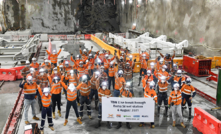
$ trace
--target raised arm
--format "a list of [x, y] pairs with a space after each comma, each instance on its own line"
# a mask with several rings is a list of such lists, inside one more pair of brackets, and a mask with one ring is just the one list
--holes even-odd
[[172, 57], [173, 60], [175, 56], [175, 50], [173, 51], [174, 53]]
[[62, 82], [61, 81], [61, 85], [65, 88], [66, 91], [68, 88], [68, 86], [64, 84], [66, 83]]
[[100, 76], [96, 81], [96, 82], [95, 85], [96, 83], [96, 88], [99, 89], [100, 85]]
[[47, 49], [46, 51], [49, 56], [51, 55], [51, 54]]
[[41, 89], [39, 85], [38, 84], [37, 88], [40, 95], [41, 97], [42, 95], [43, 94]]
[[158, 53], [162, 56], [160, 57], [164, 58], [164, 55], [158, 51]]
[[58, 56], [60, 54], [61, 50], [61, 48], [57, 54]]

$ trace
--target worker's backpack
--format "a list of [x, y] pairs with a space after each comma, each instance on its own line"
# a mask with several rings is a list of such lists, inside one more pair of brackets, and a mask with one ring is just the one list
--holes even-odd
[[40, 131], [38, 127], [38, 123], [33, 123], [29, 124], [32, 125], [32, 129], [26, 130], [25, 130], [24, 134], [40, 134]]

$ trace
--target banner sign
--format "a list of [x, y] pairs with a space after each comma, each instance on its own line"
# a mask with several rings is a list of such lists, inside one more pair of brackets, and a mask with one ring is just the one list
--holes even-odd
[[128, 98], [112, 97], [108, 98], [106, 97], [102, 97], [102, 121], [106, 121], [127, 122], [154, 122], [155, 100], [154, 102], [153, 98]]

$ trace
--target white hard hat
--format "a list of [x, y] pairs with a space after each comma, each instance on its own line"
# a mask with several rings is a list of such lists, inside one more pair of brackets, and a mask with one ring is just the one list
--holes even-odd
[[68, 87], [68, 89], [72, 90], [73, 92], [76, 88], [72, 82]]
[[120, 59], [123, 59], [123, 56], [121, 56]]
[[126, 87], [130, 87], [131, 86], [131, 82], [127, 82], [126, 85]]
[[146, 57], [146, 54], [142, 54], [142, 57]]
[[104, 69], [104, 66], [99, 67], [102, 69]]
[[124, 53], [124, 51], [121, 51], [121, 53]]
[[101, 73], [98, 71], [96, 71], [95, 74], [98, 75]]
[[48, 57], [44, 57], [44, 60], [48, 59], [46, 58]]
[[32, 76], [28, 76], [27, 79], [28, 80], [32, 80], [33, 77]]
[[27, 59], [26, 64], [30, 64], [30, 63]]
[[63, 68], [63, 65], [62, 64], [58, 67]]
[[52, 79], [59, 80], [59, 77], [56, 76]]
[[123, 71], [121, 70], [119, 70], [118, 74], [123, 74]]
[[57, 67], [56, 67], [54, 68], [53, 69], [53, 70], [57, 70]]
[[78, 55], [75, 57], [79, 58], [81, 56]]
[[149, 86], [155, 86], [155, 82], [153, 81], [152, 80], [149, 84]]
[[108, 57], [110, 55], [106, 54], [105, 53], [105, 57]]
[[175, 83], [173, 87], [175, 88], [179, 88], [179, 84], [177, 83]]
[[42, 67], [39, 71], [40, 72], [44, 72], [45, 71]]
[[53, 53], [56, 53], [56, 50], [53, 50]]
[[129, 61], [128, 63], [127, 61], [126, 65], [130, 65]]
[[107, 82], [103, 81], [105, 82], [102, 82], [101, 86], [107, 86]]
[[185, 80], [191, 82], [193, 80], [189, 77]]
[[86, 63], [90, 61], [88, 60], [86, 60]]
[[65, 61], [65, 64], [69, 64], [69, 62], [67, 61]]
[[30, 68], [30, 72], [34, 72], [36, 70], [34, 68]]
[[50, 92], [50, 88], [46, 87], [43, 89], [43, 93], [49, 93]]
[[50, 62], [50, 60], [45, 60], [45, 62]]
[[133, 55], [130, 55], [129, 58], [133, 58]]
[[161, 76], [160, 79], [162, 80], [166, 80], [166, 77], [165, 76]]
[[35, 56], [34, 58], [33, 56], [32, 60], [36, 60]]
[[82, 77], [83, 81], [85, 79], [87, 79], [87, 77], [88, 76], [84, 75]]
[[85, 52], [86, 52], [86, 49], [82, 50]]
[[156, 63], [152, 62], [151, 61], [150, 66], [154, 66], [155, 64]]
[[177, 70], [177, 73], [182, 73], [182, 71], [181, 70]]
[[73, 74], [74, 72], [74, 70], [70, 70], [70, 73]]
[[147, 74], [151, 74], [151, 70], [147, 70]]
[[164, 67], [162, 68], [167, 69], [167, 66], [165, 65], [162, 66]]
[[114, 63], [114, 61], [111, 61], [110, 64], [113, 65]]
[[90, 54], [89, 53], [89, 57], [92, 57], [94, 55]]
[[165, 60], [162, 58], [161, 57], [160, 62], [163, 62]]
[[83, 61], [80, 61], [79, 64], [83, 64]]

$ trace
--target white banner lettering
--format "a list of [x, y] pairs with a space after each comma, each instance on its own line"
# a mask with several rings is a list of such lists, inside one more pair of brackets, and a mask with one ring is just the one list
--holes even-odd
[[154, 122], [154, 118], [155, 102], [153, 99], [154, 98], [124, 98], [112, 97], [108, 98], [106, 97], [102, 97], [102, 121], [112, 121], [131, 122]]

